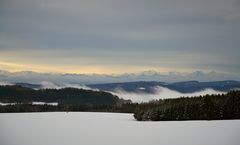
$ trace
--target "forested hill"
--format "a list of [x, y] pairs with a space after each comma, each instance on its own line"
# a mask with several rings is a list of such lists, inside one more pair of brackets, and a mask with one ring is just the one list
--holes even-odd
[[20, 103], [41, 102], [56, 102], [60, 104], [80, 105], [95, 106], [99, 106], [103, 105], [112, 106], [116, 105], [120, 100], [118, 97], [106, 92], [101, 91], [97, 91], [78, 89], [74, 88], [52, 89], [44, 89], [36, 90], [24, 87], [18, 86], [0, 86], [0, 102], [5, 103]]
[[194, 97], [189, 98], [189, 97], [182, 98], [168, 99], [162, 99], [146, 103], [142, 103], [137, 106], [135, 110], [134, 116], [137, 120], [142, 121], [150, 120], [154, 121], [167, 120], [204, 120], [227, 119], [240, 119], [240, 91], [231, 91], [226, 94], [213, 95], [209, 95]]

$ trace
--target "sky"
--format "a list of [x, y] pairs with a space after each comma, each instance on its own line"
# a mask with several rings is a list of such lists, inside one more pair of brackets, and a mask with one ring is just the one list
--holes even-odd
[[11, 72], [24, 71], [69, 73], [92, 74], [111, 74], [134, 73], [150, 70], [161, 72], [174, 72], [213, 71], [236, 75], [240, 75], [240, 0], [130, 0], [32, 0], [0, 0], [0, 69]]

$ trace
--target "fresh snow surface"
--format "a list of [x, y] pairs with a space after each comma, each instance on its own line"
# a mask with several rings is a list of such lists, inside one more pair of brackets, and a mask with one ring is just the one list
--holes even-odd
[[57, 106], [59, 104], [56, 102], [49, 103], [43, 102], [32, 102], [33, 105], [48, 105]]
[[57, 112], [53, 113], [4, 113], [0, 114], [0, 145], [240, 145], [240, 120], [210, 121], [176, 121], [148, 122], [141, 122], [135, 121], [132, 114], [108, 113], [71, 112], [67, 113], [63, 112]]
[[4, 103], [0, 102], [0, 106], [15, 105], [17, 103]]
[[[59, 104], [56, 102], [49, 103], [43, 102], [33, 102], [30, 104], [35, 105], [49, 105], [56, 106]], [[0, 102], [0, 106], [12, 105], [16, 105], [18, 103], [4, 103]]]

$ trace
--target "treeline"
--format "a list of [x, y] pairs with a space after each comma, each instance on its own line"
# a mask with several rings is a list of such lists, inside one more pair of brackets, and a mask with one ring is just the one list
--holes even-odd
[[149, 120], [154, 121], [158, 121], [181, 120], [207, 120], [230, 119], [240, 119], [240, 91], [231, 91], [227, 94], [215, 95], [208, 95], [197, 97], [191, 97], [171, 99], [162, 99], [145, 103], [138, 104], [134, 112], [134, 116], [136, 120], [141, 121], [147, 121]]
[[27, 112], [71, 112], [69, 111], [74, 112], [85, 112], [83, 111], [90, 112], [117, 112], [116, 109], [114, 110], [115, 107], [108, 105], [98, 105], [94, 106], [84, 105], [80, 105], [64, 104], [60, 104], [55, 106], [46, 104], [44, 105], [39, 105], [28, 103], [23, 103], [25, 104], [20, 104], [10, 105], [0, 106], [0, 113], [8, 113]]
[[131, 103], [126, 103], [126, 100], [121, 100], [119, 104], [113, 105], [86, 105], [66, 104], [59, 104], [55, 106], [47, 104], [42, 105], [38, 105], [30, 103], [18, 103], [14, 105], [5, 105], [1, 106], [0, 104], [0, 113], [28, 112], [81, 112], [108, 112], [127, 113], [133, 113], [138, 104], [136, 102], [135, 104]]

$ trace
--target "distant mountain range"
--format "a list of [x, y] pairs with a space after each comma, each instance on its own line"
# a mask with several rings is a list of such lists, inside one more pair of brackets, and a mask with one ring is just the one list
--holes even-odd
[[211, 71], [209, 72], [197, 71], [185, 73], [183, 72], [173, 72], [163, 73], [152, 70], [135, 73], [113, 74], [72, 74], [50, 73], [43, 73], [28, 71], [15, 72], [11, 72], [0, 70], [0, 83], [11, 82], [9, 83], [20, 82], [38, 84], [42, 82], [51, 82], [55, 84], [61, 83], [70, 84], [80, 84], [84, 85], [89, 84], [101, 84], [105, 83], [128, 82], [137, 82], [141, 81], [145, 82], [156, 81], [160, 81], [170, 83], [176, 82], [180, 82], [192, 80], [196, 80], [202, 82], [214, 81], [235, 80], [240, 81], [240, 76], [237, 74], [228, 74], [219, 72]]
[[138, 82], [134, 82], [118, 83], [98, 84], [88, 85], [88, 87], [105, 91], [113, 91], [119, 89], [121, 89], [128, 92], [139, 92], [154, 93], [155, 89], [153, 89], [157, 86], [165, 87], [169, 89], [177, 91], [183, 93], [191, 93], [199, 91], [210, 88], [211, 89], [221, 91], [225, 91], [225, 92], [229, 91], [233, 89], [240, 89], [240, 82], [238, 81], [226, 80], [228, 81], [222, 81], [206, 82], [190, 81], [173, 83], [157, 82], [153, 81], [149, 82], [142, 82], [144, 81]]
[[[85, 86], [85, 88], [92, 89], [96, 89], [104, 91], [111, 91], [113, 92], [117, 90], [123, 90], [127, 92], [139, 92], [150, 93], [154, 93], [156, 87], [158, 86], [163, 87], [183, 93], [191, 93], [199, 91], [206, 89], [211, 89], [219, 91], [223, 91], [226, 92], [235, 89], [240, 89], [240, 81], [227, 80], [225, 81], [204, 82], [194, 81], [187, 81], [183, 82], [169, 83], [153, 81], [144, 81], [130, 82], [114, 83], [94, 84], [90, 84]], [[44, 88], [45, 87], [41, 84], [20, 83], [15, 83], [15, 85], [19, 85], [25, 87], [36, 89]], [[72, 86], [70, 85], [66, 85], [66, 87], [70, 87]], [[76, 87], [76, 84], [75, 86], [73, 85], [72, 87]], [[56, 86], [60, 86], [56, 84]]]
[[[240, 88], [240, 80], [239, 76], [234, 76], [232, 75], [215, 72], [214, 71], [208, 72], [197, 71], [189, 73], [170, 72], [165, 74], [151, 70], [138, 73], [129, 73], [116, 75], [96, 74], [71, 74], [49, 73], [41, 73], [29, 71], [15, 72], [11, 72], [0, 70], [0, 85], [9, 84], [15, 85], [19, 85], [24, 87], [36, 89], [45, 88], [64, 88], [69, 87], [87, 89], [97, 89], [105, 91], [109, 91], [122, 90], [128, 92], [137, 92], [154, 93], [156, 86], [164, 87], [168, 89], [177, 91], [183, 93], [190, 93], [199, 91], [210, 88], [211, 89], [221, 91], [227, 91]], [[195, 81], [188, 81], [190, 80], [197, 80]]]

